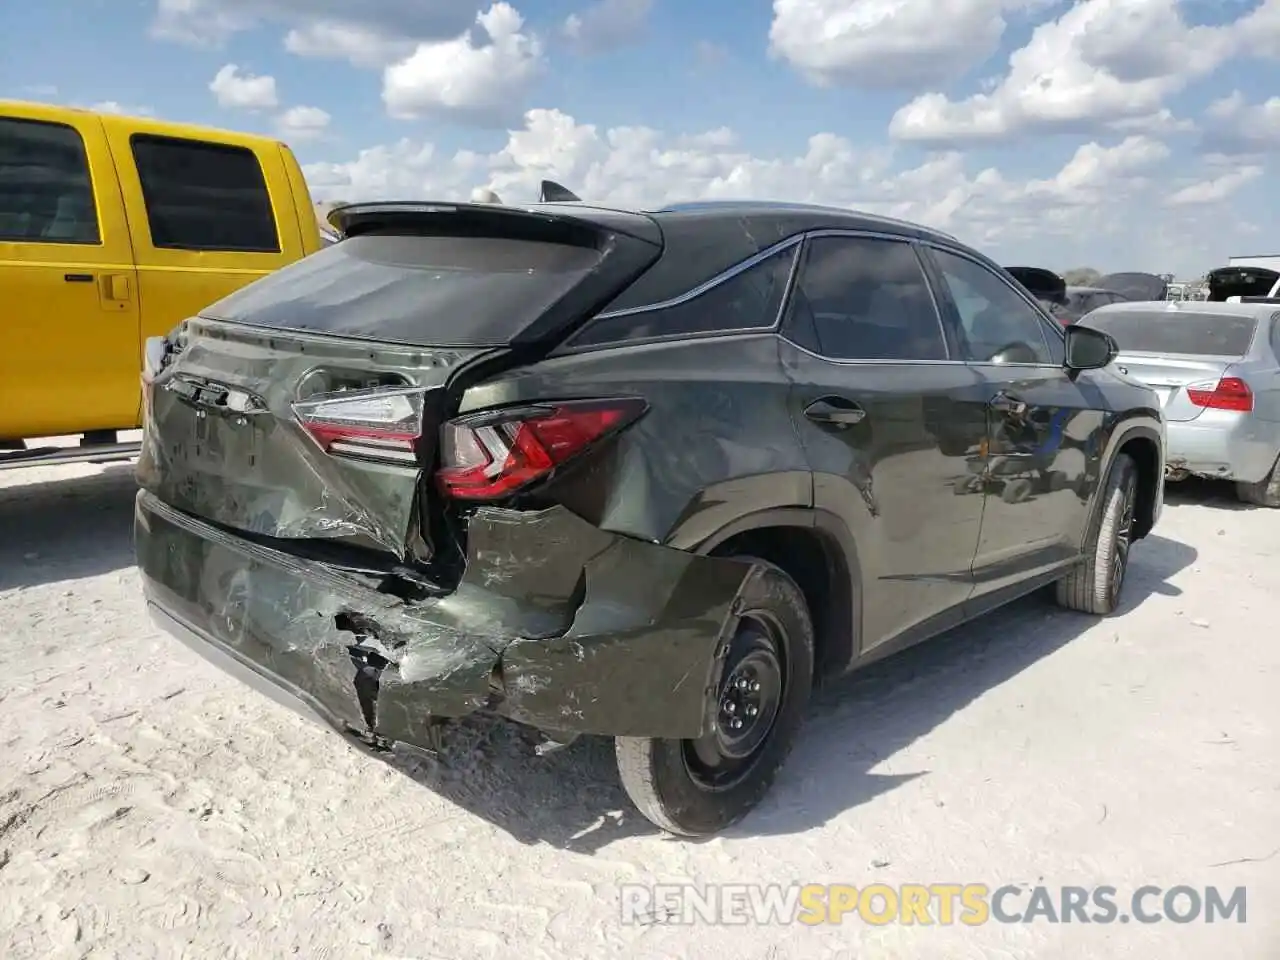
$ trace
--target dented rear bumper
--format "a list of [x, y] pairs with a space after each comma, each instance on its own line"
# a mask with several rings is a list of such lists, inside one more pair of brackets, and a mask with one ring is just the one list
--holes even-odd
[[149, 606], [156, 622], [220, 667], [288, 705], [370, 745], [433, 747], [439, 722], [484, 710], [554, 733], [693, 738], [707, 731], [709, 698], [732, 626], [733, 610], [751, 567], [735, 560], [703, 557], [601, 531], [560, 506], [534, 512], [481, 508], [469, 521], [467, 569], [456, 591], [417, 602], [384, 594], [323, 564], [247, 540], [170, 507], [143, 490], [135, 509], [135, 547]]

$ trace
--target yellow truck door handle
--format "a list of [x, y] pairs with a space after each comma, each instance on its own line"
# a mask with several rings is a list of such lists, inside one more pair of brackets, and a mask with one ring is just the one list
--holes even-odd
[[128, 301], [130, 297], [130, 285], [128, 276], [121, 274], [112, 274], [104, 277], [105, 283], [105, 298], [114, 301]]

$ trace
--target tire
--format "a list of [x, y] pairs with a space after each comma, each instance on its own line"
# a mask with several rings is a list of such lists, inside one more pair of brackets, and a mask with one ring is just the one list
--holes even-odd
[[1273, 465], [1267, 477], [1257, 483], [1237, 482], [1236, 486], [1237, 496], [1241, 501], [1257, 506], [1269, 508], [1280, 508], [1280, 458]]
[[763, 799], [790, 752], [803, 718], [813, 685], [814, 643], [812, 620], [802, 592], [789, 575], [775, 565], [749, 557], [737, 557], [759, 565], [742, 592], [742, 608], [717, 686], [716, 702], [710, 705], [719, 718], [725, 716], [718, 708], [731, 693], [726, 688], [734, 673], [735, 662], [745, 665], [764, 648], [753, 636], [767, 623], [781, 669], [772, 711], [773, 718], [761, 741], [745, 760], [724, 762], [737, 768], [735, 777], [714, 784], [698, 752], [712, 749], [726, 733], [724, 723], [699, 741], [620, 737], [615, 739], [616, 760], [622, 785], [632, 802], [645, 817], [661, 829], [677, 836], [696, 837], [714, 835], [742, 818]]
[[1055, 584], [1055, 596], [1057, 603], [1065, 608], [1088, 614], [1105, 616], [1111, 614], [1117, 607], [1127, 569], [1136, 501], [1138, 474], [1137, 466], [1129, 454], [1119, 453], [1114, 459], [1101, 495], [1102, 508], [1091, 530], [1084, 561]]

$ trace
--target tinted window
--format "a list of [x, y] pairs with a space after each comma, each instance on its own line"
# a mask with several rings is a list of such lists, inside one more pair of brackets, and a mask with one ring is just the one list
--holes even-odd
[[1240, 357], [1248, 351], [1255, 331], [1256, 319], [1252, 317], [1183, 312], [1117, 310], [1093, 315], [1088, 320], [1088, 325], [1112, 334], [1123, 352]]
[[1033, 308], [997, 274], [974, 261], [935, 249], [934, 254], [957, 308], [967, 351], [966, 358], [978, 362], [990, 361], [1000, 355], [1007, 362], [1052, 364], [1053, 360], [1046, 341], [1042, 322]]
[[273, 210], [261, 167], [255, 154], [248, 149], [191, 140], [142, 136], [133, 136], [132, 147], [141, 183], [153, 243], [157, 248], [216, 251], [279, 252], [280, 248]]
[[78, 132], [70, 126], [0, 117], [0, 241], [97, 244], [100, 237], [93, 192], [84, 144]]
[[865, 238], [827, 237], [809, 241], [791, 305], [790, 324], [801, 340], [812, 341], [818, 353], [833, 359], [890, 360], [943, 360], [949, 357], [942, 329], [919, 258], [909, 243]]
[[207, 316], [257, 325], [434, 346], [502, 345], [540, 316], [598, 264], [601, 255], [593, 248], [518, 239], [445, 236], [362, 235], [346, 238], [240, 289], [202, 312]]
[[788, 247], [693, 298], [668, 307], [597, 320], [581, 331], [569, 344], [574, 347], [666, 336], [771, 327], [776, 321], [782, 306], [796, 250]]

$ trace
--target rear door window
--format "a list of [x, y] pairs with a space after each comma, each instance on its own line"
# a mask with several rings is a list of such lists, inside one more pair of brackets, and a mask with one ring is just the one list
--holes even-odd
[[684, 336], [771, 328], [777, 321], [781, 311], [797, 247], [789, 247], [770, 256], [694, 296], [677, 300], [669, 305], [645, 308], [615, 316], [604, 316], [592, 322], [570, 341], [568, 346], [574, 348], [674, 336]]
[[1257, 323], [1254, 317], [1196, 313], [1129, 311], [1097, 313], [1089, 318], [1088, 325], [1107, 332], [1115, 338], [1122, 352], [1225, 357], [1240, 357], [1249, 351]]
[[279, 253], [281, 248], [273, 208], [261, 165], [252, 149], [181, 138], [171, 138], [137, 134], [130, 141], [139, 176], [153, 245], [161, 249], [271, 253]]
[[84, 141], [78, 131], [64, 124], [0, 117], [0, 241], [78, 244], [99, 244], [101, 237]]
[[587, 276], [602, 257], [595, 248], [522, 239], [464, 236], [369, 234], [346, 238], [241, 289], [203, 311], [206, 316], [261, 326], [430, 346], [503, 346]]
[[824, 357], [837, 360], [940, 361], [949, 357], [941, 323], [921, 263], [913, 247], [908, 242], [859, 237], [821, 237], [809, 240], [789, 309], [787, 332], [805, 346]]

